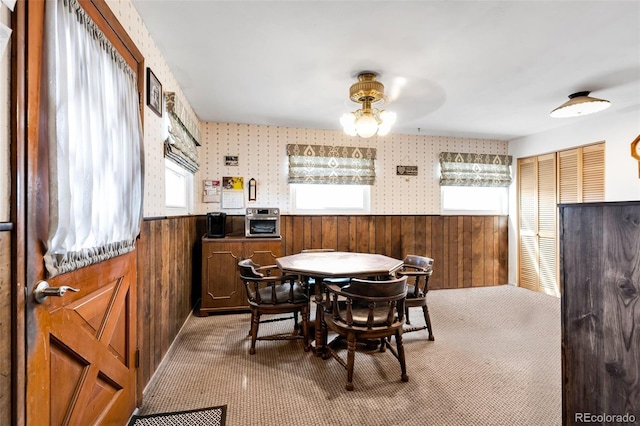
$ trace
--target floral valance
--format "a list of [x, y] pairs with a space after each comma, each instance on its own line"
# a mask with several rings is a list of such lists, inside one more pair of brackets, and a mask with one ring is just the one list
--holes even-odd
[[375, 178], [375, 170], [376, 148], [333, 146], [297, 144], [288, 144], [287, 151], [289, 162], [289, 183], [336, 184], [348, 184], [373, 185]]
[[200, 146], [200, 130], [197, 124], [190, 117], [185, 107], [179, 101], [176, 97], [174, 92], [167, 92], [165, 95], [166, 108], [168, 121], [169, 133], [165, 143], [165, 157], [168, 157], [188, 170], [195, 173], [199, 168], [199, 161], [196, 146]]
[[512, 180], [510, 167], [512, 163], [512, 157], [507, 155], [488, 154], [466, 153], [442, 152], [439, 157], [441, 170], [440, 186], [468, 186], [491, 187], [504, 187], [509, 186]]

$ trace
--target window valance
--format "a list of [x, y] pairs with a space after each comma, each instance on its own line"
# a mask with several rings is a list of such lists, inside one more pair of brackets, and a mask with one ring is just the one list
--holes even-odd
[[346, 184], [373, 185], [375, 178], [375, 170], [376, 148], [333, 146], [297, 144], [287, 144], [287, 151], [289, 162], [289, 183], [335, 184]]
[[200, 130], [197, 124], [190, 117], [186, 109], [176, 97], [174, 92], [167, 92], [165, 95], [166, 108], [168, 120], [169, 133], [165, 143], [165, 157], [168, 157], [188, 170], [195, 173], [199, 168], [199, 161], [196, 146], [200, 146]]
[[512, 163], [512, 157], [507, 155], [468, 153], [442, 152], [439, 157], [441, 170], [440, 186], [468, 186], [491, 187], [504, 187], [509, 186], [512, 180], [510, 167]]

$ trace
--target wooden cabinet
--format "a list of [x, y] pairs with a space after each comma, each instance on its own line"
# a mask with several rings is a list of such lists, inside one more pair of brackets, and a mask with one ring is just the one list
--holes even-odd
[[263, 266], [275, 264], [275, 258], [280, 257], [282, 252], [281, 238], [258, 238], [230, 237], [211, 239], [202, 237], [202, 266], [201, 299], [196, 312], [199, 316], [205, 316], [212, 312], [227, 312], [248, 310], [249, 307], [243, 284], [238, 273], [237, 264], [240, 260], [250, 258], [256, 263]]
[[[584, 415], [635, 416], [636, 420], [640, 419], [640, 202], [561, 204], [559, 209], [560, 261], [560, 279], [562, 294], [562, 349], [563, 425], [585, 424]], [[605, 421], [594, 424], [625, 423], [621, 421]]]

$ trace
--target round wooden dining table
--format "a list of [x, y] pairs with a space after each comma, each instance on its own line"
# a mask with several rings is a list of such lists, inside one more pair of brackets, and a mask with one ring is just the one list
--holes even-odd
[[315, 341], [314, 352], [316, 356], [321, 356], [325, 349], [323, 340], [321, 327], [323, 311], [322, 306], [322, 283], [324, 278], [363, 278], [393, 275], [395, 271], [402, 266], [403, 261], [380, 254], [352, 252], [324, 251], [320, 252], [304, 252], [287, 256], [276, 258], [276, 264], [283, 272], [313, 278], [315, 282], [315, 291], [314, 295], [316, 304], [315, 333]]

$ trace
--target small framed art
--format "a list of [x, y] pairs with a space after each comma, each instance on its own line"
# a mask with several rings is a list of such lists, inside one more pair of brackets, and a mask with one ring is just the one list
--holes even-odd
[[147, 67], [147, 92], [146, 101], [151, 110], [155, 112], [158, 116], [162, 117], [162, 97], [163, 95], [162, 90], [162, 86], [160, 82], [155, 75], [151, 69]]

